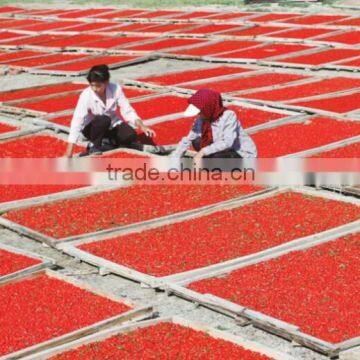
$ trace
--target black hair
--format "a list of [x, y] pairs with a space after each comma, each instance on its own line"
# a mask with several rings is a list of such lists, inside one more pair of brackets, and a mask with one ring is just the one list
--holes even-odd
[[100, 82], [104, 83], [110, 80], [110, 74], [108, 66], [104, 64], [100, 64], [102, 65], [96, 65], [92, 67], [88, 73], [87, 78], [87, 79], [89, 83], [94, 82]]

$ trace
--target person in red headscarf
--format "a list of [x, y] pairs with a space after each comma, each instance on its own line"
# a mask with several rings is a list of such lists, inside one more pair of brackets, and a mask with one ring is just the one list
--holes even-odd
[[191, 130], [187, 136], [183, 138], [172, 155], [181, 157], [191, 145], [197, 152], [194, 158], [199, 161], [202, 157], [215, 158], [251, 158], [257, 156], [257, 150], [255, 145], [249, 135], [245, 132], [240, 123], [235, 112], [224, 107], [222, 98], [220, 93], [210, 89], [201, 89], [188, 99], [189, 105], [184, 114], [187, 117], [197, 116]]

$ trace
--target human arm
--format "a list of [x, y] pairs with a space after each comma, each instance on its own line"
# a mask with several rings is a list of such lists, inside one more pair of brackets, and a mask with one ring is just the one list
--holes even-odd
[[193, 141], [201, 137], [201, 121], [199, 117], [198, 119], [196, 119], [190, 131], [187, 136], [183, 137], [181, 141], [178, 143], [177, 148], [173, 151], [172, 156], [174, 156], [181, 157], [185, 152], [192, 144]]
[[70, 132], [68, 138], [68, 144], [65, 156], [71, 158], [73, 154], [74, 145], [76, 144], [80, 136], [83, 124], [85, 120], [88, 115], [88, 94], [84, 91], [80, 96], [76, 107], [74, 111], [72, 121], [71, 120]]
[[138, 128], [146, 134], [146, 136], [152, 137], [155, 136], [155, 131], [153, 130], [149, 127], [145, 125], [138, 115], [135, 110], [131, 105], [120, 86], [118, 86], [117, 95], [117, 104], [120, 110], [120, 112], [123, 118], [134, 128]]
[[68, 143], [65, 155], [68, 158], [72, 158], [73, 155], [74, 145], [73, 143]]

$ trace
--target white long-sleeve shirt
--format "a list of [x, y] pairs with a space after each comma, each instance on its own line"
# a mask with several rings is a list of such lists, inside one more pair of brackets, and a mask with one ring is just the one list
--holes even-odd
[[[256, 145], [250, 137], [244, 130], [238, 120], [235, 112], [231, 110], [226, 110], [218, 120], [211, 123], [213, 139], [213, 143], [207, 146], [202, 149], [205, 156], [213, 154], [224, 150], [231, 149], [235, 150], [242, 158], [253, 158], [257, 157], [257, 152]], [[182, 156], [184, 153], [191, 145], [194, 140], [201, 138], [202, 118], [198, 117], [195, 121], [188, 135], [181, 140], [173, 154], [175, 156]]]
[[90, 86], [83, 90], [80, 96], [72, 118], [70, 131], [68, 139], [68, 143], [76, 143], [80, 137], [82, 129], [90, 122], [95, 115], [105, 115], [110, 117], [112, 125], [113, 126], [117, 123], [121, 123], [122, 121], [116, 113], [117, 108], [119, 107], [121, 115], [132, 127], [136, 128], [136, 121], [139, 117], [134, 109], [130, 104], [119, 84], [109, 83], [106, 90], [106, 104], [97, 96]]

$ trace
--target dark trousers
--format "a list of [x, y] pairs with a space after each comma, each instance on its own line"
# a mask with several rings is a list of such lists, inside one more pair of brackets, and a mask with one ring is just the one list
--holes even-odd
[[[205, 156], [203, 157], [205, 158], [241, 158], [241, 157], [235, 150], [231, 149], [227, 149], [222, 151]], [[197, 139], [192, 142], [193, 148], [194, 146], [195, 151], [200, 151], [200, 139]]]
[[110, 129], [111, 123], [111, 119], [107, 116], [103, 115], [99, 115], [94, 117], [90, 123], [85, 126], [82, 132], [85, 137], [90, 141], [91, 141], [96, 148], [100, 149], [102, 145], [102, 140], [107, 137], [117, 146], [127, 146], [136, 141], [137, 135], [134, 129], [130, 126], [124, 122], [116, 126], [112, 129]]

